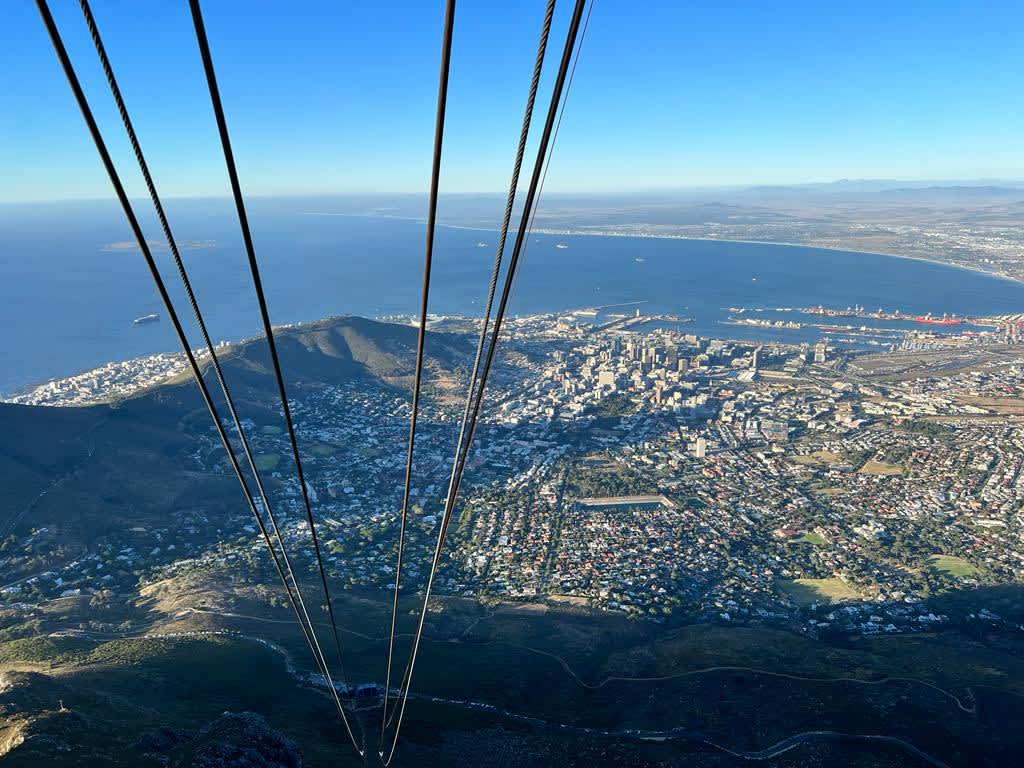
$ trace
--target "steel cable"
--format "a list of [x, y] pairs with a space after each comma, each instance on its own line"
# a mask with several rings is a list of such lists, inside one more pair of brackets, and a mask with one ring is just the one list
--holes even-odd
[[401, 693], [401, 703], [389, 753], [386, 759], [380, 754], [385, 766], [389, 765], [394, 756], [408, 698], [431, 591], [466, 460], [474, 436], [482, 400], [495, 352], [514, 277], [540, 178], [580, 26], [586, 0], [576, 0], [550, 102], [547, 116], [537, 151], [537, 155], [526, 197], [520, 223], [506, 275], [476, 399], [474, 405], [468, 434], [456, 474], [456, 482], [447, 499], [430, 570], [425, 587], [419, 619], [411, 650], [408, 679]]
[[[294, 596], [267, 529], [238, 461], [183, 328], [140, 225], [107, 148], [65, 47], [46, 0], [35, 1], [56, 53], [129, 225], [146, 262], [162, 302], [184, 352], [205, 404], [214, 423], [231, 465], [257, 523], [288, 596], [300, 627], [304, 627]], [[355, 741], [336, 690], [328, 678], [333, 700], [357, 751], [363, 752]]]
[[[488, 328], [501, 267], [519, 180], [540, 77], [542, 71], [556, 0], [548, 0], [544, 17], [515, 158], [513, 170], [489, 285], [481, 329], [471, 374], [468, 383], [466, 400], [452, 464], [452, 474], [449, 484], [449, 494], [455, 480], [455, 474], [475, 393], [481, 359], [484, 351]], [[406, 684], [409, 668], [407, 663], [402, 680], [402, 687]], [[394, 711], [385, 721], [384, 728], [390, 725], [394, 715]]]
[[279, 396], [286, 424], [293, 459], [296, 466], [297, 476], [329, 617], [336, 650], [343, 679], [345, 675], [340, 638], [309, 497], [309, 487], [306, 481], [276, 343], [263, 288], [229, 134], [199, 0], [189, 0], [192, 18], [230, 183], [258, 305], [272, 363]]
[[104, 72], [155, 210], [209, 356], [253, 478], [277, 541], [305, 623], [303, 630], [312, 640], [311, 649], [328, 684], [333, 685], [324, 654], [307, 608], [273, 509], [258, 469], [234, 402], [227, 385], [219, 359], [212, 341], [163, 207], [107, 54], [88, 0], [80, 0], [80, 6]]
[[455, 0], [446, 0], [441, 60], [435, 120], [435, 128], [426, 234], [425, 255], [415, 369], [400, 525], [392, 610], [387, 658], [387, 665], [382, 718], [381, 745], [387, 724], [386, 717], [391, 678], [395, 635], [409, 502], [419, 400], [421, 385], [428, 303], [434, 242], [448, 85], [455, 9]]

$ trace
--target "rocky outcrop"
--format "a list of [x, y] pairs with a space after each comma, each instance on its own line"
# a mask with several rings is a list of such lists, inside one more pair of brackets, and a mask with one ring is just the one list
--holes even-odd
[[301, 754], [296, 744], [279, 732], [271, 728], [262, 716], [249, 712], [236, 713], [225, 712], [216, 720], [199, 731], [186, 747], [174, 750], [170, 765], [176, 768], [302, 768]]

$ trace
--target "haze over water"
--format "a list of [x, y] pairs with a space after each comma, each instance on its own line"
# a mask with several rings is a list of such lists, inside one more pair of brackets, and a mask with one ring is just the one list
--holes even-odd
[[[534, 234], [520, 266], [511, 311], [521, 314], [636, 302], [643, 312], [694, 317], [687, 331], [722, 338], [777, 338], [794, 342], [814, 337], [817, 332], [766, 331], [721, 324], [732, 307], [862, 306], [915, 313], [974, 315], [1024, 312], [1024, 285], [924, 261], [791, 246], [710, 241]], [[0, 322], [7, 331], [0, 352], [0, 393], [111, 362], [179, 348], [141, 256], [135, 248], [110, 246], [131, 240], [119, 211], [103, 203], [0, 207]], [[251, 207], [253, 233], [273, 323], [283, 324], [342, 314], [380, 316], [418, 312], [425, 230], [421, 222], [377, 217], [310, 215], [322, 207], [255, 201]], [[204, 243], [182, 252], [214, 340], [235, 340], [258, 332], [259, 317], [237, 224], [219, 200], [209, 205], [192, 202], [170, 216], [178, 240]], [[497, 232], [442, 227], [438, 232], [430, 304], [431, 313], [479, 314], [496, 245]], [[158, 261], [190, 333], [195, 330], [167, 249], [156, 248]], [[159, 313], [162, 322], [136, 327], [131, 320], [150, 313]], [[160, 239], [158, 227], [148, 226], [149, 237]]]

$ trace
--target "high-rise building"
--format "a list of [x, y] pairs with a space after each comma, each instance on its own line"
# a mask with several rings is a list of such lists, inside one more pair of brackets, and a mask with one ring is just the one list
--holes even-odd
[[704, 437], [698, 437], [694, 444], [694, 456], [697, 458], [702, 458], [706, 457], [707, 443]]
[[814, 362], [820, 364], [825, 363], [827, 358], [827, 343], [823, 340], [816, 342], [814, 349]]
[[1004, 335], [1004, 341], [1008, 344], [1014, 344], [1019, 341], [1020, 333], [1020, 326], [1015, 322], [1011, 320], [1006, 323]]

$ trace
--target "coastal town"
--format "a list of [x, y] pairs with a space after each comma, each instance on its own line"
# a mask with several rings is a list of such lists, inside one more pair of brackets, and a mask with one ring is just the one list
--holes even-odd
[[[1005, 323], [983, 333], [932, 335], [921, 329], [884, 352], [849, 352], [823, 338], [813, 344], [702, 338], [674, 318], [626, 312], [610, 317], [581, 311], [513, 318], [447, 539], [435, 591], [440, 595], [619, 612], [642, 620], [779, 624], [810, 634], [914, 632], [950, 622], [1003, 620], [987, 606], [936, 601], [965, 590], [1019, 581], [1024, 570], [1024, 430], [1024, 349]], [[329, 578], [341, 589], [387, 590], [393, 586], [398, 521], [410, 404], [406, 391], [380, 382], [356, 380], [328, 386], [296, 388], [292, 405]], [[179, 508], [165, 527], [138, 527], [104, 537], [95, 551], [0, 586], [0, 599], [10, 607], [58, 597], [131, 589], [174, 575], [225, 572], [243, 563], [257, 574], [269, 574], [269, 560], [251, 517], [241, 503], [214, 521], [201, 509]], [[421, 405], [402, 584], [405, 591], [422, 589], [439, 528], [463, 401], [437, 386]], [[294, 563], [314, 569], [308, 526], [281, 426], [244, 419], [260, 472], [273, 481], [275, 513]], [[105, 382], [97, 373], [45, 385], [34, 403], [76, 405]], [[230, 472], [214, 433], [200, 432], [187, 461], [193, 471], [218, 474]], [[4, 565], [22, 567], [49, 546], [46, 527], [3, 542]], [[140, 389], [177, 370], [170, 355], [109, 368], [144, 373], [135, 382]], [[448, 328], [453, 318], [435, 318], [435, 328]]]

